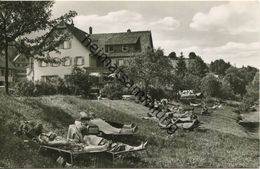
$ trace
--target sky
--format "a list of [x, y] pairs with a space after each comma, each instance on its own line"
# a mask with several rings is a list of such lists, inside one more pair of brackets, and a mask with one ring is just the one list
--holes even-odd
[[64, 1], [57, 1], [53, 7], [53, 16], [57, 17], [71, 10], [75, 10], [78, 14], [73, 20], [75, 26], [87, 32], [92, 25], [94, 33], [126, 32], [128, 28], [132, 31], [138, 31], [151, 30], [153, 41], [155, 48], [159, 47], [163, 49], [166, 55], [174, 51], [179, 56], [182, 51], [187, 58], [189, 52], [194, 52], [201, 57], [208, 63], [217, 59], [222, 59], [238, 67], [250, 65], [260, 68], [260, 62], [259, 49], [260, 43], [259, 39], [260, 25], [260, 9], [259, 2], [255, 1], [191, 1], [99, 1], [76, 1], [72, 2]]

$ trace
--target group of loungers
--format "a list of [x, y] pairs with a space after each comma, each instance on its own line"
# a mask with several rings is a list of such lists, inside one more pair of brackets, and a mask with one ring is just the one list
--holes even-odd
[[118, 142], [113, 141], [105, 138], [104, 135], [131, 135], [137, 132], [137, 124], [124, 124], [106, 121], [100, 118], [95, 117], [95, 114], [91, 112], [80, 112], [80, 118], [76, 120], [74, 124], [69, 125], [67, 136], [66, 138], [58, 135], [53, 132], [43, 132], [43, 128], [41, 124], [38, 124], [34, 122], [26, 121], [21, 124], [19, 128], [19, 133], [24, 134], [28, 136], [41, 145], [58, 148], [62, 150], [68, 150], [72, 152], [84, 152], [88, 153], [101, 152], [118, 152], [137, 151], [146, 149], [147, 141], [143, 142], [137, 146], [132, 146], [124, 143]]
[[173, 134], [178, 128], [185, 129], [192, 129], [197, 126], [198, 126], [199, 122], [199, 121], [196, 115], [194, 115], [193, 109], [189, 110], [185, 110], [180, 106], [178, 105], [176, 106], [168, 104], [168, 102], [164, 101], [160, 101], [162, 102], [158, 104], [155, 104], [155, 107], [157, 107], [164, 112], [166, 116], [170, 119], [170, 124], [166, 124], [162, 123], [155, 117], [149, 115], [149, 112], [148, 114], [145, 118], [144, 116], [143, 119], [154, 119], [158, 121], [159, 122], [159, 126], [163, 129], [168, 129], [170, 128], [175, 131], [169, 132], [169, 134]]

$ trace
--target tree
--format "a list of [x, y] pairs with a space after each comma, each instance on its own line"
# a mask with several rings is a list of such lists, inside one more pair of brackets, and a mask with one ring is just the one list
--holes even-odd
[[195, 56], [197, 55], [191, 57], [194, 59], [190, 59], [189, 62], [189, 63], [187, 67], [188, 72], [192, 74], [200, 77], [204, 77], [208, 71], [208, 67], [206, 63], [204, 62], [200, 56]]
[[178, 58], [175, 52], [172, 52], [167, 56], [171, 59], [178, 59]]
[[211, 62], [209, 67], [210, 71], [211, 71], [217, 74], [217, 75], [221, 75], [223, 76], [225, 75], [225, 71], [231, 66], [229, 62], [227, 63], [222, 59], [218, 59], [220, 60], [216, 60], [213, 62]]
[[228, 81], [230, 83], [231, 87], [235, 94], [237, 94], [244, 95], [246, 92], [246, 82], [241, 75], [239, 69], [235, 67], [231, 67], [227, 69], [225, 73], [226, 75], [224, 76], [224, 80]]
[[185, 87], [185, 89], [190, 89], [196, 91], [200, 91], [201, 82], [201, 78], [198, 76], [188, 73], [187, 72], [183, 78], [183, 84]]
[[[19, 1], [15, 2], [8, 1], [0, 3], [0, 51], [4, 50], [5, 56], [6, 67], [5, 76], [5, 82], [6, 92], [8, 95], [8, 45], [13, 42], [18, 51], [26, 56], [30, 57], [34, 57], [35, 55], [44, 56], [44, 52], [57, 51], [56, 47], [66, 39], [68, 35], [60, 31], [53, 33], [57, 28], [60, 22], [64, 21], [66, 22], [76, 15], [76, 12], [71, 11], [68, 13], [60, 17], [55, 19], [51, 19], [51, 9], [54, 3], [55, 2], [49, 1]], [[42, 31], [43, 35], [35, 38], [30, 39], [27, 35], [36, 32]]]
[[137, 84], [141, 85], [144, 90], [144, 92], [147, 96], [148, 89], [150, 85], [156, 86], [159, 85], [166, 85], [171, 83], [171, 77], [170, 79], [171, 72], [173, 69], [168, 57], [166, 57], [161, 49], [157, 49], [156, 51], [151, 51], [146, 54], [137, 56], [131, 59], [130, 62], [129, 66], [127, 67], [129, 78], [135, 82], [135, 84]]
[[253, 105], [255, 101], [256, 102], [259, 98], [259, 70], [255, 75], [253, 79], [249, 84], [249, 85], [246, 86], [246, 93], [243, 99], [244, 109], [246, 110], [250, 109], [248, 108]]
[[125, 92], [125, 87], [120, 82], [116, 80], [115, 82], [106, 84], [101, 90], [100, 93], [101, 91], [102, 96], [105, 96], [110, 99], [121, 99], [122, 96]]
[[229, 82], [223, 79], [222, 78], [220, 91], [219, 93], [219, 97], [223, 99], [231, 99], [235, 97], [233, 96], [235, 96], [231, 86]]
[[78, 67], [74, 67], [70, 76], [69, 76], [65, 79], [67, 83], [74, 87], [74, 93], [75, 95], [79, 94], [83, 94], [84, 96], [88, 95], [91, 88], [93, 79], [92, 78], [84, 69]]
[[198, 56], [194, 53], [196, 52], [190, 52], [189, 55], [189, 59], [194, 59]]
[[187, 69], [186, 66], [185, 59], [183, 55], [182, 54], [179, 58], [178, 62], [177, 63], [176, 70], [176, 74], [181, 77], [183, 77], [185, 74]]
[[209, 74], [203, 78], [201, 82], [201, 89], [203, 93], [207, 96], [211, 96], [215, 97], [218, 96], [220, 90], [221, 84], [216, 77], [212, 74]]
[[243, 67], [238, 69], [239, 76], [244, 79], [247, 85], [254, 79], [255, 75], [258, 71], [258, 69], [250, 66], [246, 66], [248, 67]]

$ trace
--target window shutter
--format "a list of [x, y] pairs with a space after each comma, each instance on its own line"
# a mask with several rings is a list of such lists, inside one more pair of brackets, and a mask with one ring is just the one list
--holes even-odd
[[81, 65], [82, 65], [86, 64], [84, 62], [84, 57], [81, 57]]
[[63, 59], [62, 57], [62, 63], [61, 61], [62, 66], [65, 66], [66, 58], [65, 56]]
[[71, 41], [70, 40], [66, 40], [64, 43], [64, 49], [70, 49], [71, 47]]
[[75, 57], [74, 60], [74, 65], [77, 65], [77, 57]]
[[68, 67], [69, 66], [73, 65], [72, 64], [72, 58], [70, 57], [68, 57], [69, 63]]
[[69, 50], [72, 46], [71, 40], [67, 41], [69, 42]]

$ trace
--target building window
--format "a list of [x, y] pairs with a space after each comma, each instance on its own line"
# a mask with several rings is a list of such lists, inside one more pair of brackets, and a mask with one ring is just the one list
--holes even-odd
[[71, 58], [69, 57], [64, 57], [63, 60], [63, 66], [71, 66]]
[[67, 40], [65, 41], [58, 46], [58, 49], [70, 49], [71, 47], [71, 41], [69, 40]]
[[124, 63], [125, 65], [129, 65], [129, 60], [128, 59], [124, 59]]
[[125, 45], [123, 45], [122, 48], [122, 52], [128, 52], [129, 51], [129, 47]]
[[70, 75], [64, 75], [64, 79], [67, 80], [72, 76]]
[[5, 72], [2, 68], [1, 70], [1, 76], [4, 76], [5, 74]]
[[114, 50], [113, 46], [108, 46], [108, 52], [113, 52]]
[[119, 67], [120, 66], [124, 65], [124, 60], [123, 59], [119, 59], [118, 62]]
[[75, 59], [75, 64], [76, 66], [80, 66], [84, 65], [84, 58], [81, 56], [77, 56]]
[[71, 41], [70, 40], [66, 40], [64, 43], [64, 49], [70, 49], [71, 47]]
[[57, 67], [61, 64], [58, 62], [58, 58], [55, 58], [56, 63], [54, 62], [55, 63], [51, 63], [52, 68], [53, 67]]
[[58, 47], [58, 49], [64, 49], [64, 43], [61, 43]]
[[52, 75], [48, 76], [41, 76], [41, 81], [48, 82], [53, 82], [57, 80], [58, 80], [58, 75]]
[[43, 61], [39, 61], [39, 67], [47, 67], [48, 65], [49, 64]]

